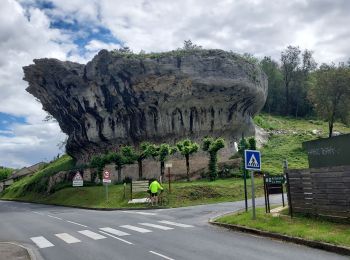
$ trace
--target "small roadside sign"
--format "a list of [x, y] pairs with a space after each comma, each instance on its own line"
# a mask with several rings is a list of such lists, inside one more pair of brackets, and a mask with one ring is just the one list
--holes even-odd
[[261, 169], [261, 160], [260, 151], [254, 150], [245, 150], [245, 169], [249, 170], [260, 171]]
[[109, 172], [108, 171], [104, 171], [103, 176], [103, 183], [111, 183], [111, 177]]
[[78, 171], [73, 178], [73, 187], [82, 187], [83, 185], [83, 179], [80, 173]]
[[172, 163], [167, 163], [166, 165], [165, 163], [165, 168], [171, 168], [172, 167]]
[[266, 177], [266, 183], [269, 184], [284, 184], [285, 182], [285, 177], [283, 176], [270, 176]]

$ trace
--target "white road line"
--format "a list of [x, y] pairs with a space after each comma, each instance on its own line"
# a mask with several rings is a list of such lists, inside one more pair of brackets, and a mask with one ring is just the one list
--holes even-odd
[[190, 227], [194, 227], [194, 226], [186, 224], [179, 223], [163, 220], [161, 221], [157, 221], [161, 223], [170, 225], [175, 226], [187, 228]]
[[77, 225], [84, 227], [86, 227], [87, 229], [88, 226], [78, 223], [71, 221], [66, 220], [67, 222]]
[[31, 212], [39, 215], [44, 215], [44, 214], [39, 212], [33, 211]]
[[57, 219], [62, 220], [62, 218], [56, 217], [57, 216], [47, 215], [49, 217]]
[[59, 233], [61, 234], [56, 234], [54, 235], [61, 239], [65, 242], [69, 244], [81, 242], [80, 240], [66, 233]]
[[128, 211], [121, 211], [124, 213], [138, 214], [143, 215], [151, 215], [153, 216], [158, 214], [156, 213], [147, 212], [143, 212], [130, 210]]
[[130, 225], [122, 225], [124, 226], [120, 226], [120, 227], [128, 229], [142, 233], [148, 233], [153, 231], [146, 229]]
[[153, 254], [161, 257], [168, 260], [175, 260], [172, 258], [168, 257], [164, 255], [153, 251], [148, 251]]
[[38, 236], [40, 237], [33, 237], [29, 238], [40, 248], [44, 248], [51, 247], [55, 246], [52, 243], [42, 236]]
[[122, 236], [130, 235], [131, 234], [118, 230], [108, 227], [104, 227], [106, 228], [100, 228], [100, 230], [113, 234], [113, 235]]
[[107, 238], [106, 237], [99, 234], [91, 231], [89, 230], [83, 230], [81, 231], [77, 231], [80, 233], [86, 236], [95, 240], [103, 239]]
[[171, 230], [175, 228], [169, 227], [168, 227], [160, 225], [148, 223], [138, 223], [141, 225], [147, 226], [160, 229], [163, 230]]
[[121, 241], [127, 244], [132, 245], [134, 244], [128, 241], [117, 237], [102, 231], [98, 231], [101, 233], [116, 239]]

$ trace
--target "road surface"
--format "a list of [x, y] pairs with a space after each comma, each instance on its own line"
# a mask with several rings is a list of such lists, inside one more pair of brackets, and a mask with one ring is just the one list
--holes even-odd
[[[169, 209], [118, 211], [98, 211], [15, 202], [5, 201], [0, 201], [0, 241], [16, 241], [30, 248], [35, 252], [37, 259], [58, 260], [65, 259], [69, 260], [78, 259], [90, 260], [105, 259], [158, 260], [185, 259], [195, 260], [212, 259], [241, 259], [248, 260], [253, 259], [286, 260], [290, 259], [313, 260], [348, 259], [348, 257], [302, 246], [254, 236], [228, 230], [208, 224], [208, 219], [224, 213], [238, 210], [244, 208], [244, 202], [237, 202]], [[274, 197], [272, 201], [279, 202], [279, 197]], [[257, 205], [262, 204], [263, 200], [257, 199]]]

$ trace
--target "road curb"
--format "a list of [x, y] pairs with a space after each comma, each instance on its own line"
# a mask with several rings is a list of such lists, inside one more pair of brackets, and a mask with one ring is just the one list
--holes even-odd
[[75, 206], [71, 206], [58, 204], [48, 203], [35, 202], [22, 200], [6, 199], [0, 199], [0, 201], [8, 201], [19, 202], [36, 204], [41, 205], [53, 206], [57, 206], [69, 208], [73, 208], [89, 210], [102, 211], [111, 211], [130, 210], [148, 210], [163, 209], [167, 209], [169, 208], [161, 207], [149, 207], [141, 208], [143, 207], [135, 208], [99, 208], [93, 207]]
[[28, 256], [30, 260], [37, 260], [37, 258], [33, 251], [29, 248], [16, 242], [10, 241], [12, 242], [7, 242], [1, 241], [0, 244], [7, 244], [16, 246], [21, 248], [25, 250], [26, 250], [27, 254], [27, 256]]
[[327, 251], [344, 255], [350, 255], [350, 248], [331, 244], [323, 242], [314, 241], [296, 237], [293, 237], [276, 233], [269, 232], [256, 229], [238, 225], [232, 224], [228, 224], [217, 222], [213, 219], [210, 219], [209, 222], [210, 224], [218, 226], [223, 227], [236, 231], [247, 233], [280, 240], [306, 246], [313, 248], [320, 249]]

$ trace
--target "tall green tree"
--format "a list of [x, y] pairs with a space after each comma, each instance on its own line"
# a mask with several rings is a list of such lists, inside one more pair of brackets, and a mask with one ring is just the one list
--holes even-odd
[[158, 146], [153, 146], [155, 147], [150, 149], [152, 149], [153, 157], [155, 157], [159, 162], [160, 160], [160, 173], [163, 179], [164, 175], [165, 161], [170, 157], [168, 156], [175, 154], [177, 150], [177, 148], [165, 143], [163, 143]]
[[332, 137], [334, 122], [339, 119], [346, 123], [348, 122], [350, 114], [350, 68], [343, 65], [337, 67], [333, 64], [331, 65], [323, 64], [315, 74], [311, 81], [311, 87], [309, 93], [309, 97], [318, 115], [322, 118], [328, 121], [329, 137]]
[[139, 149], [140, 150], [136, 151], [136, 158], [138, 165], [139, 176], [139, 180], [141, 180], [143, 177], [143, 160], [154, 155], [156, 151], [155, 150], [155, 146], [152, 144], [148, 142], [142, 142], [140, 145]]
[[285, 95], [284, 97], [283, 80], [283, 76], [278, 63], [269, 57], [264, 57], [260, 62], [260, 66], [267, 76], [268, 78], [268, 95], [263, 110], [269, 113], [277, 113], [279, 114], [284, 112], [284, 106], [283, 106]]
[[181, 154], [185, 157], [186, 163], [186, 167], [187, 181], [190, 181], [190, 165], [189, 161], [190, 155], [198, 151], [199, 149], [199, 145], [196, 143], [188, 139], [184, 139], [186, 140], [181, 141], [176, 144], [177, 148]]
[[209, 177], [212, 181], [216, 179], [217, 177], [217, 167], [218, 155], [217, 155], [219, 150], [225, 147], [225, 142], [223, 138], [219, 138], [215, 139], [210, 137], [207, 137], [203, 139], [203, 145], [202, 147], [203, 151], [207, 151], [209, 154], [209, 166], [208, 164], [209, 170]]
[[[101, 181], [102, 179], [102, 175], [105, 165], [108, 164], [108, 159], [106, 155], [96, 155], [94, 156], [93, 156], [90, 162], [90, 167], [95, 168], [96, 168], [97, 172], [98, 179]], [[94, 181], [93, 179], [92, 181]]]

